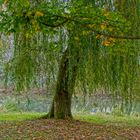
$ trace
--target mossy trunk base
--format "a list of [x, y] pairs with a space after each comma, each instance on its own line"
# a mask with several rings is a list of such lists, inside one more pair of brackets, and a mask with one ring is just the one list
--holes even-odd
[[69, 94], [67, 92], [63, 91], [61, 92], [55, 96], [50, 110], [48, 114], [42, 117], [44, 118], [48, 118], [63, 119], [72, 119], [71, 106], [71, 97], [69, 97]]

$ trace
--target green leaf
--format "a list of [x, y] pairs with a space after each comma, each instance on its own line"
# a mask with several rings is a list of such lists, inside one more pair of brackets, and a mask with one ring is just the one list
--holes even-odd
[[29, 7], [30, 5], [30, 4], [29, 0], [26, 0], [22, 1], [24, 0], [19, 0], [19, 3], [24, 7]]

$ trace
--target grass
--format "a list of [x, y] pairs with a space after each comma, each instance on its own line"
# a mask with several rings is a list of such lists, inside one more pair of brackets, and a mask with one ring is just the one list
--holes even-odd
[[140, 117], [128, 116], [118, 116], [110, 115], [98, 114], [96, 115], [75, 115], [75, 119], [79, 119], [78, 120], [90, 122], [98, 124], [107, 125], [119, 125], [134, 126], [140, 126]]
[[[80, 114], [79, 115], [75, 114], [74, 117], [74, 119], [82, 121], [84, 121], [98, 124], [105, 125], [103, 124], [107, 125], [105, 124], [118, 125], [135, 126], [140, 126], [140, 117], [126, 116], [118, 117], [120, 116], [108, 115], [101, 114], [93, 115], [88, 115], [90, 114], [86, 115]], [[19, 121], [30, 120], [39, 118], [44, 115], [44, 113], [28, 112], [26, 113], [10, 113], [0, 114], [0, 121]]]
[[32, 113], [28, 112], [27, 113], [26, 112], [22, 113], [6, 113], [2, 114], [4, 113], [0, 114], [0, 121], [17, 121], [30, 120], [39, 118], [44, 114], [42, 113], [38, 113], [30, 112]]

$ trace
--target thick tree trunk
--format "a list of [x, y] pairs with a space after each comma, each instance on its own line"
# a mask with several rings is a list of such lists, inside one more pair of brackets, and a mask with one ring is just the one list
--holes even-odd
[[[62, 57], [62, 58], [59, 69], [57, 80], [56, 91], [52, 104], [50, 111], [47, 116], [49, 118], [63, 119], [68, 118], [72, 118], [71, 107], [72, 93], [74, 89], [76, 77], [77, 69], [78, 68], [77, 65], [79, 60], [79, 56], [75, 55], [73, 56], [76, 56], [76, 62], [70, 69], [70, 63], [69, 50], [67, 49], [64, 53]], [[68, 74], [72, 73], [71, 74], [71, 75]]]

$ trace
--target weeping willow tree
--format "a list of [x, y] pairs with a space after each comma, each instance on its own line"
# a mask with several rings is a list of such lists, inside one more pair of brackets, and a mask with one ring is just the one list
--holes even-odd
[[25, 1], [17, 0], [7, 0], [3, 1], [1, 0], [0, 29], [3, 34], [12, 36], [12, 41], [10, 58], [7, 61], [5, 68], [6, 83], [11, 82], [13, 83], [18, 91], [26, 90], [34, 86], [41, 86], [40, 83], [43, 82], [46, 87], [53, 84], [55, 91], [54, 98], [49, 113], [44, 117], [57, 118], [63, 118], [72, 117], [71, 110], [71, 99], [76, 87], [82, 89], [87, 89], [92, 92], [96, 89], [103, 89], [109, 92], [115, 101], [118, 97], [122, 99], [122, 109], [124, 103], [131, 103], [135, 96], [139, 97], [138, 93], [134, 93], [134, 88], [138, 80], [139, 68], [138, 58], [139, 54], [139, 29], [137, 29], [139, 24], [139, 0], [121, 0], [123, 1], [105, 0], [100, 1], [92, 0], [85, 1], [81, 0], [77, 2], [73, 1], [48, 1], [38, 0], [34, 1], [24, 0]]

